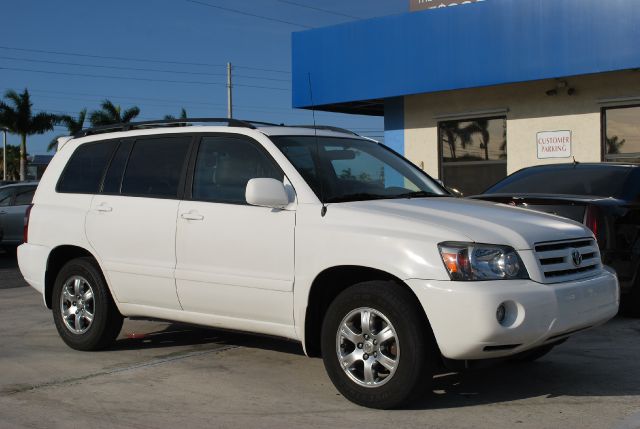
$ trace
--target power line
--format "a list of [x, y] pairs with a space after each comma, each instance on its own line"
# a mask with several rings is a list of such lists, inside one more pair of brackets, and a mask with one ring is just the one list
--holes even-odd
[[333, 11], [312, 6], [288, 0], [276, 0], [276, 1], [283, 3], [314, 10], [334, 15], [339, 16], [345, 17], [353, 19], [363, 19], [359, 17], [339, 12]]
[[[158, 79], [134, 77], [120, 76], [77, 73], [54, 71], [49, 71], [29, 69], [5, 67], [0, 66], [0, 70], [6, 70], [28, 72], [46, 74], [62, 75], [82, 77], [98, 78], [111, 79], [128, 80], [152, 82], [172, 83], [185, 84], [204, 85], [225, 86], [224, 83], [200, 81], [183, 81], [162, 79]], [[281, 88], [261, 86], [253, 85], [239, 84], [235, 86], [251, 88], [285, 91], [289, 91], [289, 88]]]
[[196, 0], [184, 0], [191, 3], [198, 4], [204, 6], [238, 14], [252, 17], [275, 22], [282, 23], [303, 28], [309, 29], [314, 28], [309, 26], [301, 24], [269, 17], [264, 16], [250, 13], [235, 9], [214, 5]]
[[[223, 107], [226, 105], [196, 100], [155, 98], [91, 93], [48, 90], [33, 88], [28, 90], [33, 94], [50, 94], [75, 95], [84, 97], [86, 98], [76, 98], [61, 96], [50, 96], [38, 95], [39, 98], [52, 98], [62, 100], [83, 101], [99, 103], [102, 99], [120, 100], [131, 100], [137, 103], [148, 101], [155, 102], [161, 102], [165, 104], [144, 103], [144, 105], [151, 105], [159, 107], [169, 107], [178, 105], [185, 106], [199, 105], [205, 107]], [[241, 105], [236, 107], [241, 110], [252, 110], [268, 112], [275, 110], [283, 111], [283, 113], [306, 114], [308, 111], [298, 110], [288, 107], [281, 107], [250, 105]], [[5, 88], [4, 91], [8, 90], [10, 88]], [[97, 100], [93, 97], [100, 98]]]
[[[164, 64], [173, 64], [193, 66], [212, 67], [226, 67], [226, 64], [203, 63], [166, 60], [162, 60], [143, 58], [124, 57], [116, 56], [108, 56], [74, 52], [68, 52], [36, 49], [12, 47], [6, 46], [0, 46], [0, 49], [26, 52], [41, 53], [57, 55], [73, 56], [90, 58], [105, 59], [123, 61], [129, 61]], [[248, 66], [240, 66], [243, 68], [256, 70], [290, 74], [289, 71], [273, 69], [260, 68]]]
[[[38, 63], [55, 64], [59, 65], [74, 66], [98, 68], [102, 68], [118, 70], [140, 71], [153, 72], [170, 73], [191, 75], [212, 76], [227, 76], [223, 73], [218, 73], [196, 72], [158, 69], [141, 68], [121, 66], [101, 65], [67, 62], [48, 60], [41, 60], [1, 56], [0, 59]], [[290, 79], [283, 79], [264, 77], [241, 75], [235, 75], [235, 77], [255, 79], [284, 82], [290, 82]]]

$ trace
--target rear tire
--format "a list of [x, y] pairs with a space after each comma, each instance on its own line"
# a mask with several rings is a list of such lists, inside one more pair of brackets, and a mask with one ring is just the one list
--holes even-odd
[[103, 349], [111, 345], [119, 333], [123, 323], [123, 317], [119, 312], [111, 296], [103, 276], [95, 261], [91, 258], [84, 257], [71, 260], [59, 272], [53, 288], [52, 303], [54, 322], [60, 336], [69, 347], [77, 350], [90, 351]]
[[[330, 305], [323, 321], [321, 337], [322, 355], [326, 370], [334, 385], [344, 397], [355, 403], [366, 407], [382, 409], [396, 408], [430, 391], [434, 371], [439, 353], [429, 325], [413, 295], [398, 284], [386, 281], [370, 281], [357, 284], [341, 292]], [[362, 320], [369, 320], [367, 329]]]

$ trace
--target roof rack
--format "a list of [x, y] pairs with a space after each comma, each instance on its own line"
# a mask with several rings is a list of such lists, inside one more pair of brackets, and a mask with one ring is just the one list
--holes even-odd
[[358, 134], [350, 130], [343, 128], [333, 126], [321, 125], [287, 125], [287, 127], [307, 128], [312, 129], [329, 131], [333, 131], [343, 133], [359, 136]]
[[226, 118], [175, 118], [177, 119], [148, 121], [127, 123], [121, 123], [90, 128], [82, 130], [73, 136], [76, 138], [97, 134], [109, 132], [125, 131], [166, 126], [185, 126], [194, 123], [225, 123], [229, 126], [256, 129], [254, 124], [263, 125], [277, 125], [273, 124], [254, 121], [248, 121]]

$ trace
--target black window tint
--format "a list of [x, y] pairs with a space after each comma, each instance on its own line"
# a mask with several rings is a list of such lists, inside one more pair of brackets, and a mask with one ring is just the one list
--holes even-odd
[[572, 167], [543, 167], [526, 169], [512, 175], [485, 191], [489, 194], [500, 193], [524, 193], [555, 194], [608, 197], [618, 197], [622, 195], [625, 182], [631, 170], [627, 167], [583, 166]]
[[117, 141], [103, 141], [105, 142], [92, 143], [79, 146], [73, 154], [66, 167], [58, 184], [58, 192], [69, 193], [97, 193], [99, 189], [101, 180], [105, 169], [117, 144]]
[[237, 138], [223, 137], [204, 137], [200, 145], [196, 163], [192, 195], [194, 199], [199, 200], [242, 204], [246, 203], [245, 192], [248, 181], [253, 178], [274, 178], [278, 180], [283, 180], [284, 176], [269, 157], [251, 142]]
[[13, 190], [14, 189], [10, 188], [8, 189], [0, 190], [0, 207], [6, 206], [10, 206], [12, 198], [13, 194]]
[[102, 192], [108, 194], [119, 194], [121, 186], [122, 178], [131, 149], [133, 142], [129, 140], [121, 143], [116, 152], [113, 158], [105, 176]]
[[164, 137], [136, 140], [128, 162], [122, 185], [121, 194], [139, 196], [162, 197], [177, 197], [180, 180], [184, 170], [185, 162], [189, 149], [191, 137]]
[[26, 188], [21, 188], [17, 191], [15, 200], [14, 204], [15, 206], [28, 205], [32, 203], [33, 197], [35, 192], [35, 188], [31, 187]]

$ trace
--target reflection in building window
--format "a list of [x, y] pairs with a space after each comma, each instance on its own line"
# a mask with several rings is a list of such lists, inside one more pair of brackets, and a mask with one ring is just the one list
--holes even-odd
[[605, 128], [605, 136], [604, 147], [605, 161], [614, 162], [640, 163], [640, 106], [631, 106], [633, 107], [613, 108], [604, 110]]
[[506, 176], [507, 162], [506, 118], [501, 117], [497, 118], [483, 118], [441, 122], [438, 126], [439, 142], [441, 149], [441, 178], [448, 187], [457, 189], [466, 195], [478, 194]]

